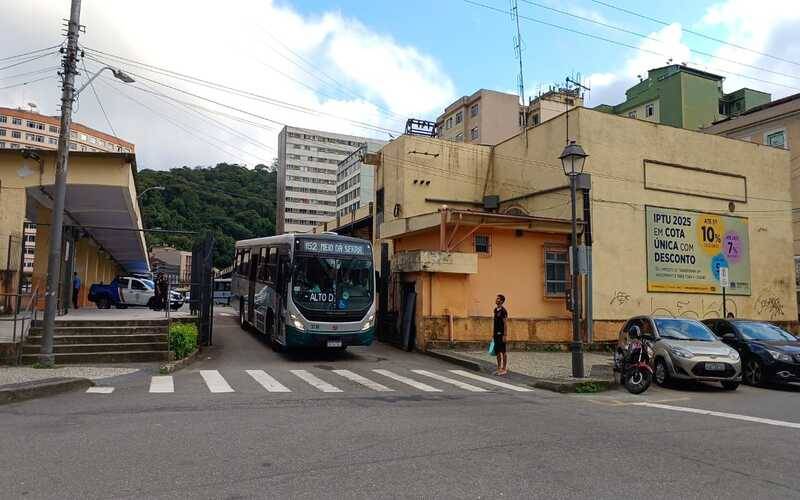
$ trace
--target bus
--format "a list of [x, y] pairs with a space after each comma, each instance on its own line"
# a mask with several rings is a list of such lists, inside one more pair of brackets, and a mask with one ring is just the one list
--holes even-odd
[[289, 234], [239, 241], [235, 245], [235, 257], [231, 290], [231, 305], [239, 310], [240, 323], [243, 329], [251, 329], [268, 337], [275, 348], [315, 347], [343, 350], [350, 346], [368, 346], [373, 342], [375, 335], [375, 276], [371, 243], [367, 241], [330, 233], [316, 234]]
[[231, 299], [231, 286], [232, 278], [216, 278], [213, 282], [213, 300], [215, 304], [221, 304], [230, 305]]

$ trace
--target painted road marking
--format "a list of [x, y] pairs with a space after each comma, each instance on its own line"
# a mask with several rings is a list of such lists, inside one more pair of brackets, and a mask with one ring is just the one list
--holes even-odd
[[174, 393], [174, 384], [172, 376], [151, 376], [151, 382], [149, 392], [152, 393]]
[[411, 386], [426, 392], [442, 392], [441, 390], [428, 385], [418, 381], [396, 374], [388, 370], [380, 369], [374, 369], [373, 371], [387, 377]]
[[269, 392], [291, 392], [291, 390], [277, 381], [277, 380], [262, 370], [245, 370], [249, 375]]
[[351, 371], [347, 370], [339, 369], [341, 370], [333, 370], [333, 372], [350, 380], [357, 383], [367, 387], [376, 391], [385, 392], [390, 392], [394, 390], [392, 389], [369, 379]]
[[322, 392], [333, 393], [343, 392], [342, 390], [320, 379], [306, 370], [289, 370], [294, 374]]
[[459, 375], [486, 383], [492, 385], [509, 389], [514, 391], [521, 392], [533, 392], [533, 390], [528, 388], [521, 387], [506, 383], [489, 378], [476, 375], [472, 373], [466, 371], [460, 370], [448, 370], [451, 372]]
[[655, 403], [642, 402], [633, 404], [636, 406], [641, 406], [689, 413], [719, 417], [776, 426], [800, 429], [800, 423], [763, 418], [722, 412], [691, 408]]
[[200, 374], [204, 380], [211, 393], [229, 393], [234, 391], [222, 376], [217, 370], [200, 370]]
[[89, 387], [86, 391], [86, 393], [101, 394], [109, 394], [113, 393], [115, 388], [113, 387], [103, 386], [100, 386], [96, 387]]
[[455, 386], [462, 389], [473, 392], [487, 392], [487, 390], [483, 388], [479, 387], [457, 380], [424, 370], [412, 370], [412, 372], [432, 378]]

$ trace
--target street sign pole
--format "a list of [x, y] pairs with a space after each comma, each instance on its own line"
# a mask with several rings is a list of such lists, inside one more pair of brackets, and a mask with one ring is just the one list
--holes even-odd
[[726, 289], [730, 286], [729, 273], [728, 274], [729, 268], [727, 267], [719, 267], [719, 274], [720, 282], [722, 289], [722, 294], [723, 308], [722, 306], [723, 314], [723, 318], [727, 318], [726, 295]]

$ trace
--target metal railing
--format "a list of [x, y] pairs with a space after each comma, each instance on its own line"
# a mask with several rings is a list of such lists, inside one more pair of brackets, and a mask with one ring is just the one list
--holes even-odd
[[[0, 316], [0, 338], [4, 337], [3, 333], [7, 330], [11, 330], [11, 343], [17, 347], [16, 352], [16, 363], [18, 364], [23, 350], [20, 347], [26, 339], [34, 322], [36, 321], [38, 313], [36, 307], [39, 297], [38, 290], [34, 290], [34, 292], [29, 294], [0, 294], [6, 300], [11, 300], [14, 304], [13, 313], [6, 316]], [[23, 308], [23, 302], [26, 297], [28, 298], [28, 304]]]

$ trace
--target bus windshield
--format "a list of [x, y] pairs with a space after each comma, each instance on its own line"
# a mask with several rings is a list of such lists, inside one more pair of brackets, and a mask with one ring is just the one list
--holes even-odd
[[373, 265], [371, 260], [345, 257], [335, 258], [310, 255], [296, 255], [292, 280], [292, 296], [295, 303], [302, 308], [318, 311], [358, 311], [367, 309], [373, 301]]

